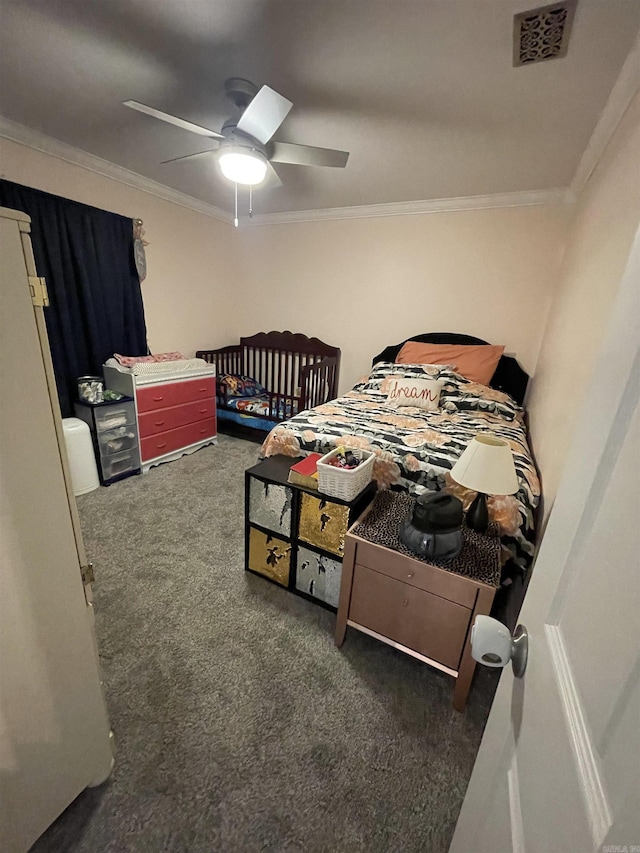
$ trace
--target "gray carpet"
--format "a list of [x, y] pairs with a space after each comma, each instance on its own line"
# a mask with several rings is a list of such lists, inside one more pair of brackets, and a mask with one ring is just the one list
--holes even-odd
[[222, 436], [218, 445], [78, 498], [87, 551], [96, 566], [96, 618], [107, 700], [117, 746], [116, 769], [106, 785], [83, 793], [33, 847], [33, 851], [118, 851], [225, 852], [246, 851], [368, 851], [439, 853], [447, 850], [497, 681], [496, 672], [479, 667], [464, 715], [452, 710], [452, 679], [350, 628], [341, 651], [332, 644], [335, 615], [243, 570], [244, 469], [255, 463], [259, 445]]

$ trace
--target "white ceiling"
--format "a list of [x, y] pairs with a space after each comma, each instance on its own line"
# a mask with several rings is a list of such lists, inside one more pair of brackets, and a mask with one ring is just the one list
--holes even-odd
[[284, 187], [254, 191], [256, 213], [300, 211], [561, 188], [568, 187], [640, 25], [640, 0], [578, 0], [567, 57], [529, 66], [512, 68], [513, 14], [537, 5], [524, 0], [0, 0], [0, 115], [221, 209], [232, 210], [232, 189], [219, 175], [212, 157], [161, 166], [161, 161], [207, 148], [200, 137], [122, 107], [121, 101], [132, 98], [216, 130], [236, 111], [223, 94], [223, 80], [234, 75], [269, 85], [295, 103], [275, 139], [351, 151], [346, 170], [277, 165]]

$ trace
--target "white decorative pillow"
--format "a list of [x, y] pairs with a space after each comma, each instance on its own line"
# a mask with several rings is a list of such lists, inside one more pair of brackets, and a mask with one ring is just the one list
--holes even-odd
[[439, 404], [440, 394], [443, 382], [431, 379], [410, 379], [399, 377], [391, 377], [390, 388], [386, 403], [397, 407], [417, 407], [429, 411], [437, 410]]
[[442, 380], [446, 383], [460, 378], [455, 373], [450, 365], [406, 364], [398, 364], [390, 362], [378, 362], [372, 369], [368, 376], [364, 377], [354, 386], [353, 390], [369, 394], [380, 395], [386, 397], [395, 379], [425, 379]]

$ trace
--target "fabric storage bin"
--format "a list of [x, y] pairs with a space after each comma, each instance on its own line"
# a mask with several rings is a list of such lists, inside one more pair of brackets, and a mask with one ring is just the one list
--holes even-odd
[[349, 501], [353, 500], [371, 481], [373, 477], [373, 465], [376, 457], [373, 452], [360, 449], [347, 447], [346, 450], [350, 451], [356, 458], [360, 460], [360, 464], [354, 469], [345, 469], [332, 466], [327, 462], [340, 454], [338, 449], [331, 451], [323, 456], [317, 463], [318, 477], [318, 492]]
[[322, 601], [336, 608], [338, 607], [341, 580], [342, 564], [340, 560], [331, 558], [325, 554], [317, 552], [300, 545], [297, 552], [296, 574], [295, 586], [297, 590]]
[[248, 555], [247, 568], [265, 576], [285, 587], [289, 585], [291, 562], [291, 543], [276, 536], [250, 526], [249, 531]]
[[298, 535], [300, 540], [342, 558], [344, 549], [344, 539], [349, 525], [350, 509], [347, 505], [329, 500], [325, 497], [307, 492], [301, 493]]
[[251, 477], [249, 495], [249, 522], [289, 537], [291, 536], [293, 495], [290, 487], [268, 482]]

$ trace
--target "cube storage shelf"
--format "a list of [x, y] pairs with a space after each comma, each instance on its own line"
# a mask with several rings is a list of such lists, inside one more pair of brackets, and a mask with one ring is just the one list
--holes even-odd
[[278, 584], [295, 593], [336, 612], [339, 598], [345, 536], [350, 525], [373, 499], [376, 491], [375, 483], [371, 483], [351, 501], [344, 501], [288, 482], [289, 468], [300, 459], [274, 455], [245, 471], [245, 569]]

